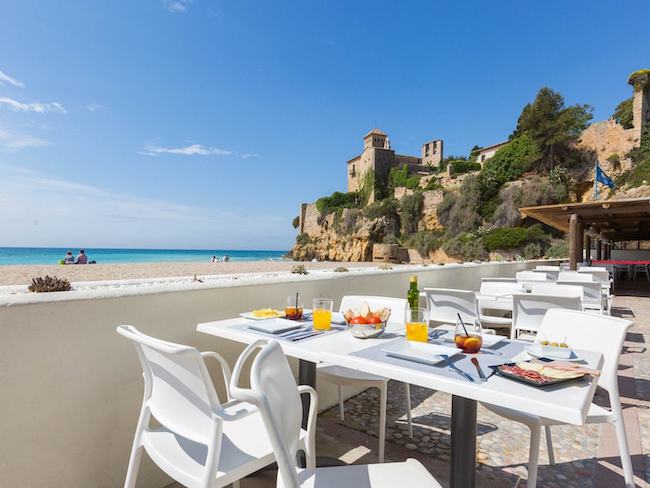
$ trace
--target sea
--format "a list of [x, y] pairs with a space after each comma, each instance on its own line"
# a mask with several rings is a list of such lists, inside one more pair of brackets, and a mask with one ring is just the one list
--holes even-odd
[[[89, 260], [94, 260], [98, 264], [121, 263], [150, 263], [173, 262], [210, 262], [213, 255], [222, 260], [224, 256], [228, 256], [231, 262], [275, 260], [282, 260], [288, 251], [272, 250], [231, 250], [223, 249], [201, 250], [163, 249], [123, 249], [101, 248], [84, 248]], [[33, 264], [57, 264], [59, 260], [65, 257], [67, 251], [72, 251], [76, 258], [79, 248], [43, 248], [21, 247], [0, 247], [0, 265]]]

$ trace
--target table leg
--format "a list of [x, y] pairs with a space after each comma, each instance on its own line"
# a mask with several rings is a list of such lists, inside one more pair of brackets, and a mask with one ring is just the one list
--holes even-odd
[[451, 459], [450, 488], [470, 488], [475, 487], [477, 414], [477, 401], [457, 396], [452, 396], [451, 441]]
[[[312, 362], [300, 359], [299, 362], [299, 384], [311, 386], [312, 388], [316, 388], [316, 364]], [[301, 398], [303, 410], [303, 418], [302, 427], [306, 429], [309, 410], [310, 400], [309, 395], [301, 395]]]

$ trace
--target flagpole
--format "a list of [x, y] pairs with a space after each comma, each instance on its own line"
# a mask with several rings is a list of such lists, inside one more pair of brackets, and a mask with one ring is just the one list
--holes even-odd
[[598, 181], [597, 177], [598, 173], [598, 161], [596, 158], [595, 162], [594, 173], [594, 192], [593, 190], [594, 196], [594, 201], [597, 201], [599, 198], [598, 185]]

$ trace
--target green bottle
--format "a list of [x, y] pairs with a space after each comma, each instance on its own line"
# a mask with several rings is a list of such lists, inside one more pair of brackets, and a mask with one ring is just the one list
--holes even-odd
[[407, 295], [407, 299], [411, 310], [419, 309], [419, 293], [417, 281], [417, 277], [418, 276], [414, 275], [410, 277], [410, 286]]

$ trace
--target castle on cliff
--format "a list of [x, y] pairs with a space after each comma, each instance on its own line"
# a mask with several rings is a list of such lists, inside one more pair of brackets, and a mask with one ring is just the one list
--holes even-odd
[[402, 168], [405, 164], [409, 169], [409, 174], [431, 175], [431, 168], [439, 165], [443, 158], [443, 140], [437, 139], [422, 144], [420, 157], [414, 156], [398, 155], [390, 146], [390, 141], [387, 134], [379, 129], [374, 128], [363, 137], [364, 145], [362, 153], [347, 162], [347, 170], [348, 192], [359, 191], [362, 185], [363, 177], [372, 171], [377, 179], [385, 181], [391, 168]]

